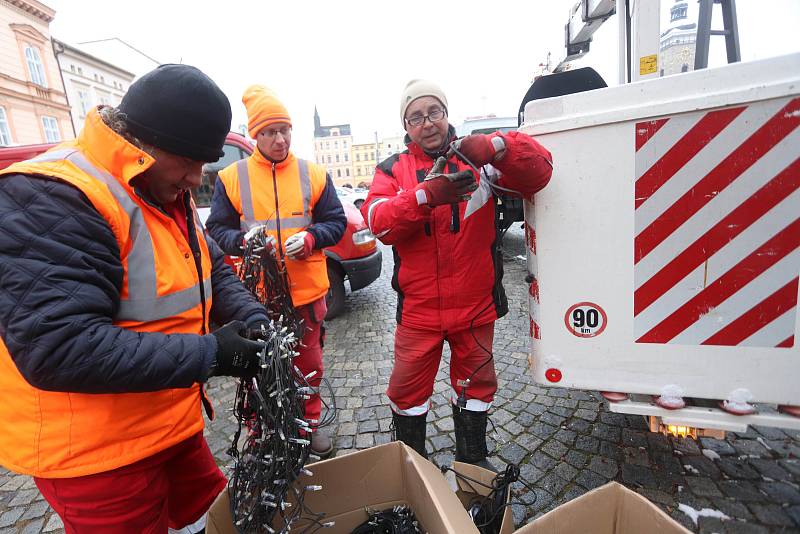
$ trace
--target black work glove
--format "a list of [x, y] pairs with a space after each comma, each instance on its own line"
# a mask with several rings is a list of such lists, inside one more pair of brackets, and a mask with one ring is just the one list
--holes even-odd
[[248, 330], [244, 322], [240, 321], [232, 321], [212, 333], [217, 341], [216, 361], [211, 370], [210, 376], [230, 376], [244, 378], [254, 377], [259, 372], [261, 361], [259, 354], [264, 348], [264, 343], [250, 340], [246, 338]]
[[258, 321], [249, 326], [247, 332], [247, 337], [252, 340], [263, 340], [271, 330], [269, 321]]
[[472, 170], [463, 170], [459, 172], [447, 174], [442, 174], [446, 164], [446, 158], [440, 157], [436, 161], [432, 169], [423, 182], [421, 187], [425, 192], [427, 206], [433, 207], [441, 205], [457, 203], [469, 199], [471, 192], [475, 191], [478, 187]]

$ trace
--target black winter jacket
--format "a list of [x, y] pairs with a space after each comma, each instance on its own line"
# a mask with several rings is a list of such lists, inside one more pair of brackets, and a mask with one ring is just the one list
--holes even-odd
[[[205, 382], [218, 345], [213, 335], [142, 333], [114, 326], [111, 321], [119, 305], [123, 273], [117, 241], [107, 223], [81, 191], [70, 185], [47, 178], [16, 174], [0, 177], [0, 334], [21, 374], [33, 386], [43, 390], [88, 393], [142, 392], [189, 386], [196, 382]], [[212, 260], [213, 305], [210, 318], [219, 325], [238, 318], [250, 324], [267, 319], [265, 310], [246, 290], [224, 260], [223, 253], [211, 238], [207, 238]], [[194, 235], [194, 220], [188, 216], [189, 236]], [[190, 244], [197, 251], [196, 241]]]

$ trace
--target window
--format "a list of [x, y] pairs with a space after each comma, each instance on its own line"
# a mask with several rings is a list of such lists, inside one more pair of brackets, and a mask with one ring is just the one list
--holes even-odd
[[76, 69], [74, 64], [71, 64], [70, 67], [71, 72], [76, 72]]
[[104, 77], [101, 74], [100, 79], [101, 83], [105, 83]]
[[56, 118], [49, 116], [42, 116], [42, 123], [45, 135], [46, 142], [59, 142], [61, 139], [59, 127]]
[[80, 113], [78, 114], [81, 118], [85, 117], [88, 112], [91, 108], [92, 104], [90, 95], [87, 89], [78, 89], [77, 94], [78, 94], [79, 108]]
[[335, 160], [338, 164], [340, 162], [340, 158], [339, 154], [336, 154], [335, 156]]
[[330, 143], [331, 142], [327, 141], [325, 143], [325, 148], [328, 149], [330, 148]]
[[111, 102], [110, 95], [106, 93], [98, 92], [98, 96], [99, 104], [104, 105], [111, 105]]
[[337, 178], [341, 178], [341, 169], [337, 169]]
[[6, 146], [10, 145], [12, 141], [11, 137], [9, 124], [7, 118], [5, 108], [0, 107], [0, 146]]
[[337, 149], [338, 149], [338, 141], [334, 141], [334, 148]]
[[43, 87], [47, 87], [47, 83], [43, 66], [38, 49], [29, 45], [25, 50], [25, 55], [28, 68], [32, 82]]
[[79, 75], [83, 75], [82, 67], [78, 67], [77, 70]]
[[350, 170], [348, 167], [346, 170], [346, 176], [349, 177], [350, 177]]
[[347, 149], [347, 141], [343, 141], [343, 148], [346, 149]]
[[331, 156], [329, 155], [327, 155], [327, 163], [330, 164], [331, 162]]
[[347, 162], [349, 161], [349, 156], [348, 154], [344, 154], [344, 161]]
[[360, 161], [360, 154], [358, 153], [356, 153], [356, 161]]

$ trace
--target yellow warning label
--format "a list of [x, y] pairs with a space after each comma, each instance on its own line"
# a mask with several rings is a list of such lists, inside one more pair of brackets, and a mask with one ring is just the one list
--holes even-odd
[[640, 75], [652, 74], [657, 72], [657, 68], [658, 58], [657, 54], [640, 57]]

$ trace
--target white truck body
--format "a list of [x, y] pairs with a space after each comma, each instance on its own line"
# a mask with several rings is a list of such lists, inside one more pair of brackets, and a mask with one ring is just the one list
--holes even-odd
[[[797, 312], [800, 243], [800, 53], [754, 62], [737, 64], [527, 103], [521, 130], [535, 137], [553, 153], [555, 168], [551, 183], [526, 206], [529, 279], [533, 279], [530, 299], [532, 371], [538, 383], [564, 387], [652, 395], [800, 406], [800, 323]], [[650, 403], [646, 401], [611, 404], [615, 411], [663, 416], [705, 427], [738, 430], [751, 423], [800, 428], [800, 418], [763, 412], [745, 419], [708, 408], [688, 408], [670, 413]]]

